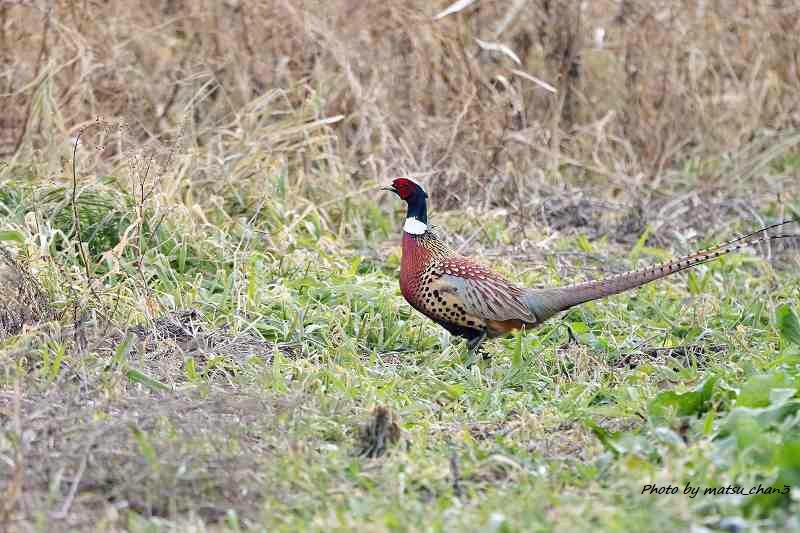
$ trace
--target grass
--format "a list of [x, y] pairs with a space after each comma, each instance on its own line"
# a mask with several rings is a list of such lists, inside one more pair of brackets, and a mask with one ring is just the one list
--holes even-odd
[[[432, 221], [444, 228], [452, 245], [529, 286], [551, 286], [605, 275], [659, 261], [800, 214], [797, 53], [795, 8], [710, 5], [699, 12], [660, 2], [595, 2], [579, 15], [569, 2], [479, 3], [431, 23], [445, 5], [337, 3], [147, 3], [121, 13], [112, 4], [61, 2], [44, 11], [27, 4], [0, 4], [0, 57], [6, 58], [0, 97], [0, 256], [0, 525], [11, 531], [66, 530], [464, 530], [469, 531], [798, 530], [800, 511], [800, 263], [795, 242], [729, 256], [630, 293], [581, 306], [537, 329], [487, 343], [491, 357], [470, 365], [462, 344], [409, 308], [397, 288], [402, 207], [376, 187], [401, 172], [417, 175], [432, 191]], [[790, 494], [707, 493], [707, 488], [760, 486]], [[478, 50], [475, 38], [507, 45], [521, 60]], [[514, 67], [556, 86], [555, 94], [510, 75]], [[606, 46], [591, 45], [595, 28], [606, 28]], [[583, 344], [567, 346], [566, 322]]]
[[[115, 179], [87, 178], [77, 199], [94, 286], [84, 279], [70, 221], [47, 201], [63, 189], [43, 182], [7, 181], [4, 245], [17, 257], [6, 261], [6, 287], [38, 282], [47, 299], [34, 310], [6, 295], [6, 312], [26, 315], [25, 325], [5, 333], [1, 351], [5, 516], [13, 528], [123, 528], [134, 531], [168, 528], [367, 529], [636, 529], [745, 526], [794, 529], [798, 507], [794, 496], [682, 495], [687, 483], [699, 487], [796, 485], [798, 353], [798, 273], [796, 252], [775, 249], [772, 264], [741, 254], [699, 267], [690, 279], [679, 276], [612, 299], [580, 306], [564, 317], [585, 345], [564, 347], [565, 333], [556, 320], [538, 330], [490, 343], [491, 358], [469, 367], [462, 347], [407, 307], [397, 291], [397, 211], [375, 208], [378, 193], [363, 193], [330, 205], [340, 211], [289, 210], [279, 195], [245, 197], [247, 187], [204, 196], [202, 209], [190, 209], [154, 193], [148, 222], [160, 229], [137, 236], [136, 199]], [[495, 265], [529, 286], [559, 283], [597, 265], [593, 256], [613, 257], [613, 269], [660, 259], [668, 250], [588, 239], [580, 232], [533, 247], [537, 268], [524, 268], [525, 261], [496, 258]], [[514, 250], [514, 238], [502, 216], [483, 218], [484, 232], [469, 243], [473, 251]], [[400, 429], [398, 442], [363, 428], [378, 405], [389, 410]], [[365, 439], [386, 438], [382, 457], [364, 458]], [[647, 484], [680, 486], [677, 495], [641, 494]], [[646, 351], [661, 346], [692, 346], [684, 351]], [[158, 224], [150, 222], [169, 207], [172, 214]], [[107, 224], [108, 212], [129, 223]], [[564, 274], [564, 256], [575, 274]], [[232, 218], [237, 202], [245, 211]], [[455, 233], [455, 243], [470, 236]]]

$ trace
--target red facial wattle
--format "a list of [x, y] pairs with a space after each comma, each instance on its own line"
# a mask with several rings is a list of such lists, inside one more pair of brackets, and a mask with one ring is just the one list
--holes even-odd
[[404, 178], [398, 178], [393, 181], [393, 186], [397, 192], [401, 199], [405, 200], [409, 198], [413, 193], [415, 185], [408, 180]]

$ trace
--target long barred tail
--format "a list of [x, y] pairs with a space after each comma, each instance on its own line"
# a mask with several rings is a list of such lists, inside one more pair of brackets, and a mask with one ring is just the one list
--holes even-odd
[[800, 238], [800, 234], [769, 234], [770, 230], [794, 223], [800, 223], [800, 220], [787, 220], [760, 229], [752, 233], [706, 249], [653, 266], [612, 276], [607, 278], [551, 289], [531, 290], [527, 296], [528, 303], [532, 310], [541, 321], [559, 312], [585, 302], [602, 298], [623, 292], [707, 262], [744, 248], [776, 240], [790, 238]]

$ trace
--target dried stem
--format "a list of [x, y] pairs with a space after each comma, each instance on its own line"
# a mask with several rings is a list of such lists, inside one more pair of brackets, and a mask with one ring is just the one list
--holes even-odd
[[73, 214], [73, 221], [76, 233], [78, 248], [84, 266], [87, 283], [91, 289], [91, 274], [88, 256], [85, 251], [81, 238], [81, 233], [80, 218], [77, 203], [77, 165], [76, 163], [77, 151], [81, 136], [84, 130], [80, 129], [77, 134], [73, 148], [72, 169], [73, 178], [72, 183], [71, 203]]

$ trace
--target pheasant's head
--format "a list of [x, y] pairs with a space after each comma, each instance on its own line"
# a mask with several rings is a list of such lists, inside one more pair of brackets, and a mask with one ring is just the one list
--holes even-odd
[[423, 200], [428, 197], [427, 193], [419, 183], [410, 178], [402, 177], [394, 179], [390, 185], [382, 188], [382, 190], [390, 191], [395, 193], [403, 200], [410, 204], [415, 198], [422, 198]]
[[425, 232], [427, 228], [427, 207], [426, 200], [428, 195], [420, 184], [409, 178], [401, 177], [393, 180], [391, 185], [381, 188], [395, 193], [403, 200], [407, 203], [408, 207], [407, 219], [403, 229], [408, 233], [417, 234], [421, 234]]

